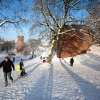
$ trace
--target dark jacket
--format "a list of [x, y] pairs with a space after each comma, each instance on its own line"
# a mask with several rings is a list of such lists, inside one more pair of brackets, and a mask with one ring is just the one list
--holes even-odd
[[22, 77], [27, 74], [26, 72], [22, 70], [20, 74], [21, 78]]
[[12, 67], [14, 71], [15, 69], [13, 62], [10, 60], [9, 59], [7, 63], [6, 61], [1, 62], [0, 67], [0, 68], [3, 67], [3, 72], [6, 72], [7, 73], [12, 71]]
[[23, 62], [22, 61], [18, 64], [21, 66], [24, 66]]
[[22, 66], [24, 66], [23, 62], [22, 61], [19, 63], [20, 69], [21, 70], [22, 70]]
[[72, 57], [70, 60], [71, 65], [72, 64], [74, 63], [74, 59]]

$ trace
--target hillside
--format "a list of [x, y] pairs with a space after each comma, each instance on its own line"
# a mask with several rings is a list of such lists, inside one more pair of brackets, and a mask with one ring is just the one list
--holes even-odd
[[[91, 51], [86, 54], [84, 54], [77, 56], [74, 57], [75, 62], [73, 67], [69, 66], [69, 62], [70, 58], [71, 57], [63, 59], [57, 58], [56, 51], [51, 64], [49, 67], [48, 63], [42, 63], [39, 56], [31, 60], [24, 61], [25, 69], [28, 75], [28, 76], [24, 78], [18, 79], [18, 76], [20, 72], [16, 71], [12, 72], [12, 76], [14, 79], [14, 83], [9, 85], [7, 88], [4, 88], [4, 84], [3, 75], [2, 69], [0, 69], [0, 100], [9, 100], [7, 99], [14, 100], [99, 100], [100, 98], [100, 46], [95, 46], [95, 45], [91, 47]], [[17, 66], [19, 62], [20, 61], [16, 61], [15, 66]], [[0, 54], [0, 59], [3, 59], [4, 56], [1, 56]]]

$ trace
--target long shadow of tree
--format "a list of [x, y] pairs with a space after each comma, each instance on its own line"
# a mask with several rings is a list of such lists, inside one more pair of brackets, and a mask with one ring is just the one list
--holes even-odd
[[41, 64], [42, 63], [38, 64], [37, 65], [32, 68], [34, 69], [32, 69], [26, 73], [30, 74], [36, 70]]
[[100, 56], [99, 56], [95, 54], [91, 53], [87, 56], [90, 58], [87, 58], [84, 60], [80, 62], [87, 67], [89, 67], [96, 70], [100, 71]]
[[38, 63], [34, 63], [34, 64], [30, 64], [30, 65], [23, 67], [26, 69], [30, 67], [35, 65], [35, 64], [39, 64]]
[[52, 63], [49, 69], [49, 74], [48, 83], [46, 88], [47, 88], [45, 96], [47, 97], [47, 100], [52, 100], [52, 92], [53, 80], [53, 65]]
[[[49, 69], [49, 75], [47, 78], [46, 74], [48, 74], [44, 72], [43, 74], [42, 72], [42, 74], [39, 78], [34, 86], [31, 90], [29, 95], [27, 95], [25, 99], [32, 100], [52, 100], [52, 88], [53, 74], [53, 64], [52, 64]], [[33, 68], [32, 72], [34, 70]]]
[[100, 100], [100, 89], [97, 89], [96, 86], [95, 86], [92, 84], [83, 79], [69, 69], [61, 60], [60, 58], [60, 62], [62, 66], [71, 76], [80, 88], [84, 96], [84, 100]]

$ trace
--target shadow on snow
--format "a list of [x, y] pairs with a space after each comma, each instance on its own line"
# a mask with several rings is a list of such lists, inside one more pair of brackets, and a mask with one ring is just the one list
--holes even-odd
[[97, 89], [96, 86], [95, 86], [92, 84], [83, 79], [69, 69], [61, 60], [60, 58], [60, 62], [62, 66], [71, 76], [75, 81], [81, 90], [85, 98], [83, 99], [86, 100], [100, 100], [100, 89]]
[[31, 100], [51, 100], [52, 98], [52, 88], [53, 74], [53, 64], [52, 64], [49, 69], [48, 75], [49, 73], [48, 79], [45, 72], [43, 73], [42, 74], [40, 78], [38, 80], [35, 85], [30, 92], [30, 94], [26, 96], [25, 100], [26, 99]]

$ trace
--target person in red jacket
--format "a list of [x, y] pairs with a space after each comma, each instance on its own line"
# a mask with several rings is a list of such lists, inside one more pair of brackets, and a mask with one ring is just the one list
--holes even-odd
[[13, 62], [7, 57], [5, 57], [4, 61], [0, 63], [0, 68], [3, 67], [4, 77], [5, 83], [5, 87], [8, 86], [8, 82], [7, 77], [8, 75], [8, 77], [11, 81], [12, 84], [13, 80], [13, 79], [11, 75], [12, 67], [14, 71], [15, 69]]

